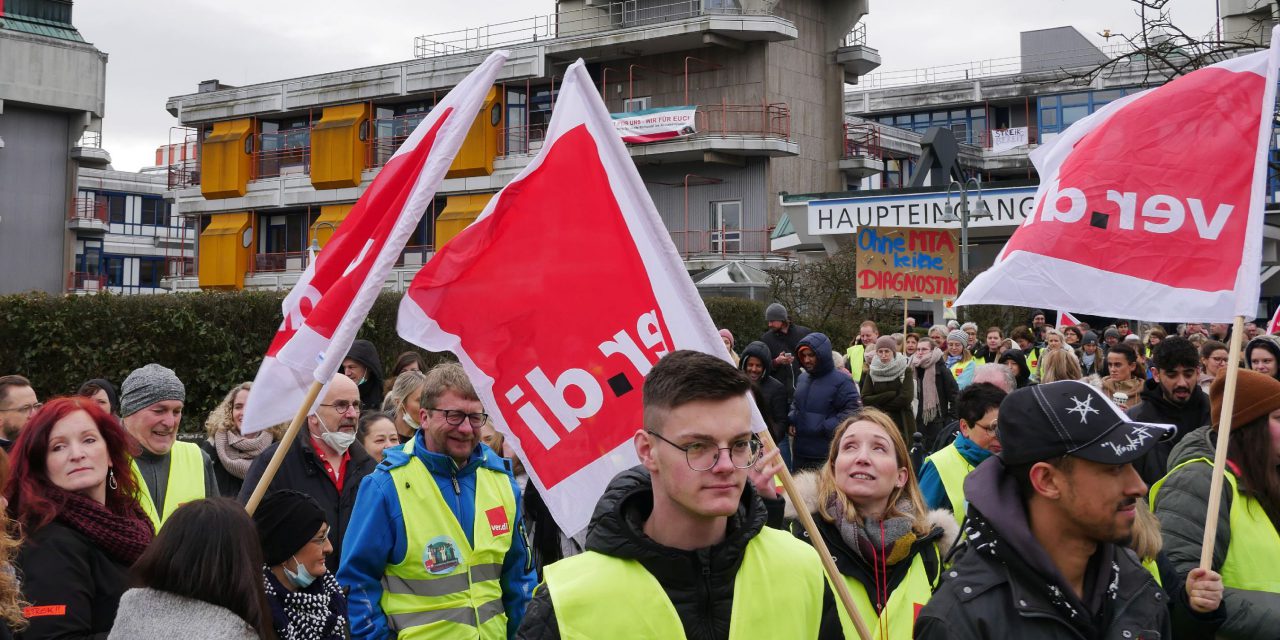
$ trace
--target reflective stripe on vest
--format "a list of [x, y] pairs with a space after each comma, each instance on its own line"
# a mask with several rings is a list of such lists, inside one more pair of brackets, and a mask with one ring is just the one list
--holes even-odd
[[[883, 611], [877, 614], [862, 583], [855, 579], [843, 576], [862, 620], [869, 626], [875, 621], [875, 628], [870, 628], [872, 638], [879, 640], [911, 640], [917, 612], [929, 601], [935, 585], [931, 581], [921, 555], [916, 554], [906, 575], [890, 595]], [[857, 638], [853, 624], [843, 606], [837, 605], [846, 638]], [[930, 546], [923, 552], [938, 554], [936, 546]]]
[[[1222, 577], [1224, 587], [1280, 594], [1280, 535], [1257, 500], [1239, 491], [1235, 475], [1229, 469], [1225, 474], [1233, 495], [1229, 518], [1230, 542], [1225, 560], [1218, 571]], [[1195, 458], [1178, 465], [1152, 487], [1149, 499], [1153, 512], [1157, 503], [1158, 492], [1165, 481], [1182, 467], [1192, 463], [1214, 464], [1209, 458]]]
[[865, 346], [860, 344], [847, 349], [846, 356], [848, 361], [846, 365], [855, 381], [859, 381], [865, 364]]
[[963, 484], [965, 479], [974, 469], [958, 450], [953, 441], [953, 443], [929, 456], [926, 460], [933, 462], [935, 469], [938, 473], [944, 489], [951, 504], [953, 514], [959, 524], [963, 525], [963, 521], [967, 510], [967, 501], [964, 495]]
[[184, 503], [206, 498], [205, 473], [202, 452], [197, 444], [175, 441], [169, 456], [169, 468], [164, 497], [165, 501], [162, 512], [154, 505], [150, 492], [135, 461], [131, 462], [132, 471], [139, 488], [137, 499], [158, 533], [163, 523]]
[[442, 495], [435, 480], [420, 459], [413, 455], [407, 464], [389, 470], [404, 515], [406, 551], [402, 562], [386, 567], [380, 604], [391, 628], [399, 639], [430, 638], [434, 640], [469, 639], [506, 639], [507, 623], [501, 588], [502, 565], [516, 529], [516, 500], [507, 474], [481, 467], [476, 470], [475, 518], [472, 526], [474, 548]]
[[[545, 576], [562, 640], [594, 640], [616, 638], [638, 638], [670, 640], [685, 639], [683, 623], [660, 584], [639, 562], [589, 551], [546, 566]], [[729, 640], [768, 638], [817, 638], [819, 630], [824, 586], [822, 563], [813, 548], [787, 533], [766, 527], [748, 543], [735, 579], [729, 634]]]

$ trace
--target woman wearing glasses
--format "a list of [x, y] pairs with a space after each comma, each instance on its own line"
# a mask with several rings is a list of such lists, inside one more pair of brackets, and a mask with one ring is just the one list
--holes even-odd
[[341, 640], [348, 635], [347, 601], [334, 576], [326, 566], [326, 558], [334, 553], [330, 527], [319, 504], [308, 495], [295, 491], [279, 491], [268, 496], [254, 513], [254, 519], [262, 549], [266, 595], [276, 636], [281, 640]]
[[1216, 341], [1207, 341], [1200, 348], [1200, 352], [1202, 373], [1199, 379], [1199, 385], [1204, 392], [1208, 393], [1213, 380], [1223, 371], [1229, 359], [1229, 350], [1226, 344]]
[[[831, 552], [863, 620], [875, 638], [910, 639], [916, 610], [927, 602], [940, 577], [943, 558], [958, 533], [958, 525], [947, 510], [927, 511], [909, 461], [909, 452], [897, 426], [889, 416], [879, 410], [865, 408], [838, 426], [822, 468], [817, 473], [816, 489], [811, 482], [806, 507], [812, 511], [821, 536]], [[856, 635], [843, 607], [836, 608], [848, 638]], [[808, 541], [807, 533], [797, 524], [792, 527], [798, 538]]]

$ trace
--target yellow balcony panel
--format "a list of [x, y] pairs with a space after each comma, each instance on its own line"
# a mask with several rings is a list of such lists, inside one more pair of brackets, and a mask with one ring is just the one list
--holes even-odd
[[469, 130], [459, 151], [446, 176], [448, 178], [478, 177], [492, 175], [494, 168], [494, 160], [499, 150], [500, 132], [505, 120], [498, 90], [495, 86], [487, 95], [480, 111]]
[[349, 204], [325, 205], [321, 206], [321, 214], [311, 226], [312, 237], [316, 240], [320, 247], [324, 246], [354, 206], [354, 202]]
[[201, 144], [201, 193], [207, 199], [217, 199], [242, 196], [246, 194], [251, 171], [252, 119], [240, 119], [215, 123], [212, 132]]
[[226, 289], [243, 289], [245, 273], [252, 255], [253, 239], [252, 214], [247, 211], [212, 215], [211, 224], [201, 233], [199, 240], [199, 286], [203, 288]]
[[311, 183], [317, 189], [328, 189], [357, 187], [361, 181], [361, 174], [367, 163], [370, 106], [366, 103], [359, 104], [325, 107], [320, 121], [313, 128], [311, 134]]
[[435, 245], [437, 249], [455, 237], [478, 217], [494, 194], [481, 194], [457, 195], [448, 197], [446, 207], [437, 219], [435, 225]]

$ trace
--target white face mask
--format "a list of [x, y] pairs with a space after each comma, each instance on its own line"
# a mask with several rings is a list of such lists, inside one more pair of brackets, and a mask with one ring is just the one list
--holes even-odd
[[321, 440], [340, 455], [345, 454], [356, 438], [355, 433], [347, 433], [339, 431], [330, 431], [323, 419], [317, 413], [315, 416], [326, 432], [319, 435]]
[[403, 411], [403, 421], [409, 426], [416, 431], [421, 428], [418, 422], [414, 418], [408, 411]]

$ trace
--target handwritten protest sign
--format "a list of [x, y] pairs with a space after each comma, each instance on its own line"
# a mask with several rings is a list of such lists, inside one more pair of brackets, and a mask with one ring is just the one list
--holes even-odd
[[856, 295], [861, 298], [900, 298], [931, 299], [954, 298], [959, 289], [958, 244], [954, 230], [912, 228], [908, 227], [861, 227], [856, 235], [857, 270], [856, 275]]

